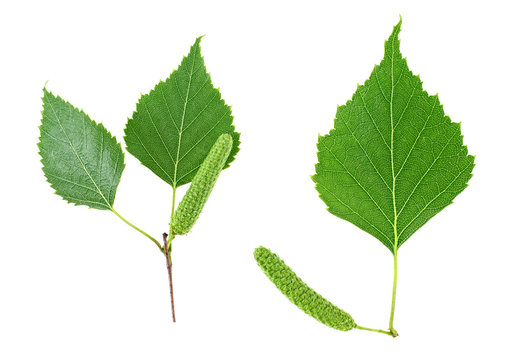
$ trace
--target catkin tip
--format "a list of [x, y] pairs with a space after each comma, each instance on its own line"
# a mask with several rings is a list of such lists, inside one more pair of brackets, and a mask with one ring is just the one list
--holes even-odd
[[211, 192], [220, 173], [225, 165], [232, 148], [233, 140], [230, 134], [222, 134], [217, 139], [194, 177], [190, 186], [174, 214], [171, 225], [175, 234], [179, 235], [183, 235], [189, 232], [197, 220]]
[[225, 146], [232, 147], [233, 139], [231, 135], [229, 134], [221, 134], [217, 140], [217, 142], [223, 143]]

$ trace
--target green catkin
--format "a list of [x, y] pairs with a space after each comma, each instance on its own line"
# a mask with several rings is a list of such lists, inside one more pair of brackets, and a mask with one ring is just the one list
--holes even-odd
[[354, 320], [350, 315], [331, 303], [305, 284], [279, 257], [268, 249], [260, 247], [255, 249], [254, 256], [258, 264], [268, 277], [275, 285], [290, 301], [307, 314], [313, 317], [322, 323], [332, 328], [343, 331], [347, 331], [356, 327]]
[[174, 234], [182, 235], [189, 232], [197, 220], [209, 196], [220, 173], [224, 167], [231, 150], [233, 142], [232, 137], [228, 134], [222, 134], [217, 140], [213, 146], [194, 177], [190, 186], [179, 205], [172, 218], [172, 229]]

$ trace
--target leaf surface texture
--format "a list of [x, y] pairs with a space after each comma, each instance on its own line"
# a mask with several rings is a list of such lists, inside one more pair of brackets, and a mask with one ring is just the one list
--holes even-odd
[[452, 122], [445, 114], [437, 96], [430, 96], [423, 90], [420, 78], [412, 74], [401, 54], [398, 36], [401, 29], [401, 20], [385, 43], [384, 59], [375, 67], [370, 77], [363, 85], [359, 85], [351, 100], [338, 108], [333, 129], [318, 141], [318, 161], [313, 178], [321, 198], [326, 204], [331, 213], [354, 224], [374, 236], [393, 252], [407, 240], [411, 235], [445, 207], [466, 187], [474, 166], [474, 157], [468, 154], [467, 148], [463, 145], [460, 125]]
[[226, 164], [226, 168], [238, 152], [239, 134], [234, 131], [230, 106], [226, 105], [218, 89], [213, 87], [210, 75], [207, 73], [200, 49], [201, 38], [198, 38], [192, 46], [188, 55], [166, 81], [158, 83], [150, 93], [141, 97], [134, 112], [125, 129], [126, 149], [157, 175], [175, 188], [188, 183], [192, 180], [214, 143], [220, 135], [226, 133], [232, 136], [234, 145]]
[[39, 147], [44, 174], [51, 185], [62, 198], [77, 205], [86, 205], [91, 208], [102, 209], [112, 209], [116, 192], [124, 166], [124, 155], [120, 145], [112, 135], [106, 130], [102, 124], [98, 124], [82, 111], [77, 109], [61, 98], [44, 89], [42, 119]]

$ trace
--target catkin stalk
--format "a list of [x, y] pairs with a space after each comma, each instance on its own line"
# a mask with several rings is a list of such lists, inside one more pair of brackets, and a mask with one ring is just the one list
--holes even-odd
[[197, 220], [209, 196], [220, 173], [224, 167], [231, 150], [233, 141], [229, 134], [222, 134], [217, 140], [213, 146], [194, 177], [190, 186], [179, 205], [173, 216], [171, 227], [174, 234], [182, 235], [189, 232]]
[[268, 249], [260, 247], [255, 249], [254, 256], [258, 264], [268, 277], [275, 285], [290, 301], [307, 314], [313, 317], [322, 323], [332, 328], [343, 331], [347, 331], [356, 327], [354, 320], [350, 315], [334, 305], [305, 284], [279, 257]]

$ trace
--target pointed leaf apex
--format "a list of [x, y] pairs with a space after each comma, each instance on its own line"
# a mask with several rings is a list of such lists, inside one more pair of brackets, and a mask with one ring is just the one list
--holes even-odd
[[197, 37], [193, 45], [192, 44], [192, 49], [195, 45], [195, 47], [200, 47], [200, 43], [202, 39], [205, 35], [200, 35], [202, 36]]
[[401, 30], [401, 27], [402, 21], [400, 16], [400, 20], [393, 28], [393, 30], [387, 41], [385, 43], [385, 57], [390, 57], [396, 54], [400, 54], [400, 47], [399, 34]]

